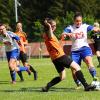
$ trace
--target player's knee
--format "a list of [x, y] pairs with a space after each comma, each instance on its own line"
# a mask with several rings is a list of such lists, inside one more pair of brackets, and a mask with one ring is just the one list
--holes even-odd
[[81, 68], [77, 63], [73, 61], [71, 64], [71, 69], [77, 71], [81, 70]]

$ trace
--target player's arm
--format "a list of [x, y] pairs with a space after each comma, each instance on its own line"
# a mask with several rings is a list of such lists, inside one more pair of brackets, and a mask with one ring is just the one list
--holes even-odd
[[9, 34], [11, 38], [17, 41], [20, 41], [20, 37], [14, 33], [12, 32]]
[[23, 32], [23, 36], [21, 37], [20, 37], [23, 41], [24, 46], [27, 46], [28, 44], [27, 36], [25, 32]]
[[93, 31], [94, 33], [99, 32], [100, 32], [100, 28], [89, 25], [87, 28], [87, 31]]
[[19, 36], [12, 32], [9, 34], [12, 39], [18, 41], [16, 42], [20, 45], [22, 45], [21, 40]]
[[63, 40], [67, 37], [71, 38], [75, 38], [75, 34], [71, 32], [71, 28], [70, 30], [68, 26], [67, 28], [65, 28], [61, 36], [61, 40]]
[[25, 38], [23, 42], [24, 46], [27, 46], [28, 44], [28, 40]]
[[45, 28], [49, 29], [46, 31], [46, 33], [50, 39], [51, 38], [53, 37], [53, 33], [51, 25], [49, 24], [47, 20], [44, 21], [45, 27]]

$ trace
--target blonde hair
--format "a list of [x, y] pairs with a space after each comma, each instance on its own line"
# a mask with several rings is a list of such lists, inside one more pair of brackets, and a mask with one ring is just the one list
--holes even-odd
[[100, 23], [96, 22], [94, 23], [94, 27], [98, 27], [99, 29], [99, 24]]

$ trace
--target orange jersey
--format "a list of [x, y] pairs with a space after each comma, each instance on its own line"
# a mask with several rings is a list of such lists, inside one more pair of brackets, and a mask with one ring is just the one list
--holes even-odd
[[65, 54], [62, 48], [59, 43], [58, 39], [53, 35], [53, 37], [51, 38], [47, 38], [49, 37], [45, 34], [44, 33], [43, 38], [44, 38], [47, 49], [52, 60], [53, 60], [62, 56]]
[[23, 51], [25, 53], [26, 52], [25, 45], [29, 43], [28, 42], [25, 35], [27, 33], [19, 32], [15, 32], [15, 34], [16, 34], [20, 37], [21, 45], [19, 45], [20, 49], [20, 51]]

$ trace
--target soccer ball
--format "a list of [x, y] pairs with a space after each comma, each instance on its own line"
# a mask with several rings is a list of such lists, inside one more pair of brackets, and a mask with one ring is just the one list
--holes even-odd
[[90, 84], [93, 85], [97, 86], [96, 87], [95, 90], [100, 90], [100, 82], [98, 81], [94, 81]]

